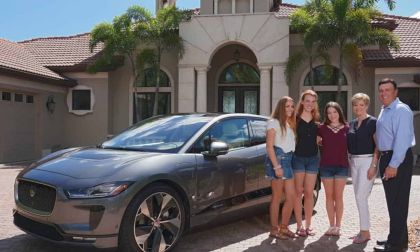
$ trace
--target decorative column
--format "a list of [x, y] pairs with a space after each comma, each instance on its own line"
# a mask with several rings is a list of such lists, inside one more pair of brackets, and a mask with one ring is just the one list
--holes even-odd
[[260, 109], [259, 113], [262, 115], [270, 115], [271, 110], [270, 105], [271, 98], [270, 93], [270, 71], [272, 67], [271, 65], [266, 65], [260, 66], [262, 65], [259, 66], [260, 72]]
[[218, 14], [218, 4], [219, 0], [214, 0], [214, 12], [213, 10], [214, 14]]
[[184, 113], [195, 112], [195, 74], [194, 67], [187, 66], [183, 66], [179, 65], [179, 74], [178, 97], [178, 113]]
[[254, 0], [250, 0], [250, 13], [254, 13]]
[[284, 76], [285, 65], [283, 64], [281, 65], [277, 65], [273, 66], [273, 78], [272, 95], [272, 99], [271, 104], [274, 109], [279, 99], [284, 96], [290, 96], [289, 93], [289, 88], [286, 82], [285, 75]]
[[196, 112], [207, 112], [207, 72], [209, 68], [208, 66], [198, 66], [194, 68], [197, 72], [197, 82], [196, 103]]

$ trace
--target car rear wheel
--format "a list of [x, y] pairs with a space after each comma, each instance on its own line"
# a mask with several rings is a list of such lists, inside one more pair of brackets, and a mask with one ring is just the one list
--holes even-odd
[[185, 224], [185, 210], [179, 195], [173, 188], [163, 184], [155, 184], [150, 186], [138, 193], [129, 205], [124, 215], [119, 235], [119, 248], [123, 251], [140, 251], [144, 252], [153, 251], [160, 251], [158, 252], [168, 251], [174, 247], [182, 234]]

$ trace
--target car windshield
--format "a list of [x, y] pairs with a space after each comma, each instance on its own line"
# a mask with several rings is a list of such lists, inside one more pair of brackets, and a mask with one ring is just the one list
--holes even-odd
[[175, 153], [203, 126], [212, 119], [212, 117], [196, 115], [172, 115], [170, 116], [160, 116], [147, 119], [136, 124], [120, 134], [105, 142], [101, 146], [102, 148], [111, 149], [129, 150], [142, 151], [161, 152]]

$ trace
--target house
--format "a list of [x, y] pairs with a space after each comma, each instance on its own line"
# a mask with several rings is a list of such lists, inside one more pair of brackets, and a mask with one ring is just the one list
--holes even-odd
[[[89, 33], [65, 37], [40, 38], [15, 43], [5, 40], [0, 40], [0, 133], [0, 163], [34, 159], [58, 149], [74, 146], [95, 145], [139, 120], [151, 116], [154, 93], [150, 70], [133, 88], [128, 62], [117, 68], [93, 74], [87, 72], [87, 67], [99, 57], [104, 46], [100, 45], [91, 52], [89, 48]], [[161, 70], [162, 80], [159, 97], [159, 113], [198, 112], [242, 112], [268, 115], [280, 96], [289, 95], [298, 101], [300, 92], [309, 88], [306, 79], [310, 69], [303, 65], [294, 76], [290, 85], [285, 84], [284, 70], [289, 54], [302, 49], [301, 36], [290, 31], [289, 16], [297, 6], [270, 0], [201, 0], [199, 13], [180, 25], [180, 34], [184, 40], [185, 54], [179, 59], [174, 52], [165, 54]], [[363, 50], [363, 66], [357, 67], [347, 63], [344, 70], [345, 83], [342, 94], [346, 118], [352, 118], [350, 99], [354, 93], [366, 92], [372, 99], [369, 113], [378, 115], [380, 108], [377, 90], [377, 82], [384, 77], [392, 77], [398, 82], [400, 98], [410, 105], [414, 112], [417, 142], [420, 143], [420, 19], [386, 15], [375, 24], [391, 30], [400, 37], [401, 50], [397, 52], [384, 48], [370, 47]], [[337, 89], [338, 64], [337, 53], [331, 49], [334, 74], [329, 76], [321, 62], [316, 62], [316, 78], [318, 82], [314, 88], [318, 92], [321, 104], [333, 99]], [[157, 0], [157, 8], [176, 2]], [[414, 148], [415, 154], [420, 155], [420, 145]]]

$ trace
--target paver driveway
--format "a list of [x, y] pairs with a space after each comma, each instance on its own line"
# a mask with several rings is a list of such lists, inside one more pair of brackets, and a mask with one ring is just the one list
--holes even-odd
[[[344, 194], [345, 206], [341, 238], [328, 238], [322, 235], [328, 227], [328, 221], [325, 209], [325, 202], [324, 191], [321, 190], [313, 219], [313, 227], [317, 234], [312, 237], [298, 239], [294, 241], [276, 241], [268, 237], [269, 219], [267, 214], [250, 217], [240, 221], [187, 234], [175, 249], [176, 252], [201, 251], [328, 251], [372, 251], [375, 240], [385, 238], [388, 231], [388, 220], [384, 194], [381, 182], [377, 180], [374, 185], [370, 199], [370, 203], [372, 227], [372, 240], [364, 245], [352, 245], [349, 237], [358, 232], [358, 217], [351, 182], [346, 186]], [[12, 222], [13, 194], [14, 179], [21, 169], [13, 168], [0, 168], [0, 184], [3, 189], [0, 193], [0, 252], [38, 252], [73, 251], [82, 252], [94, 250], [65, 245], [57, 245], [38, 239], [26, 234], [15, 227]], [[420, 215], [420, 175], [413, 176], [410, 201], [409, 220], [417, 219]], [[420, 168], [416, 168], [416, 173], [420, 174]], [[292, 230], [295, 230], [295, 225], [291, 225]]]

